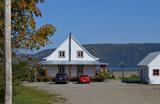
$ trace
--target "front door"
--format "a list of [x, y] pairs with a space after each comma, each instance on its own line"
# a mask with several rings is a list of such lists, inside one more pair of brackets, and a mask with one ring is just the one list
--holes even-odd
[[63, 65], [59, 65], [58, 68], [58, 73], [65, 73], [65, 66]]
[[77, 68], [77, 77], [78, 77], [83, 74], [83, 72], [84, 66], [82, 65], [78, 65]]

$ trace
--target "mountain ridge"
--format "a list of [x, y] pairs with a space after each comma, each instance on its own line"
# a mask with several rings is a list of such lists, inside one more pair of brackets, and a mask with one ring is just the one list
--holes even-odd
[[[122, 62], [127, 66], [125, 67], [136, 67], [136, 66], [145, 56], [151, 52], [160, 51], [160, 43], [133, 43], [121, 44], [103, 43], [100, 43], [96, 44], [87, 44], [83, 45], [91, 54], [101, 59], [99, 60], [103, 62], [109, 63], [109, 66], [112, 67], [118, 68]], [[47, 56], [52, 53], [55, 49], [55, 48], [53, 49], [49, 49], [43, 50], [37, 53], [32, 55], [32, 56], [40, 61], [43, 58]]]

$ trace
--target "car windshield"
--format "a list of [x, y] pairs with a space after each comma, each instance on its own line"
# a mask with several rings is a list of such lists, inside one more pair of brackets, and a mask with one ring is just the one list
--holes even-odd
[[88, 77], [88, 75], [82, 75], [79, 77]]
[[61, 77], [68, 76], [66, 74], [57, 74], [57, 76]]

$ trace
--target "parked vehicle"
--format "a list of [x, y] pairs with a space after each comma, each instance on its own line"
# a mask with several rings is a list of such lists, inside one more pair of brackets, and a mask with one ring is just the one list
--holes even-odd
[[90, 83], [90, 79], [88, 75], [80, 75], [79, 79], [79, 83], [88, 83], [89, 84]]
[[58, 83], [63, 83], [67, 84], [69, 80], [68, 81], [68, 77], [66, 73], [57, 73], [56, 75], [55, 82]]

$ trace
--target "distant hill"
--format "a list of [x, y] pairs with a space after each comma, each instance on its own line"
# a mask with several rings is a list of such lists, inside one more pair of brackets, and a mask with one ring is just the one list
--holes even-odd
[[[119, 68], [121, 62], [124, 62], [126, 66], [132, 68], [136, 67], [136, 66], [145, 56], [151, 52], [158, 51], [160, 51], [160, 43], [145, 43], [143, 44], [91, 44], [83, 45], [91, 54], [101, 59], [100, 60], [100, 61], [108, 63], [110, 67]], [[39, 60], [43, 60], [41, 59], [47, 56], [52, 53], [55, 49], [48, 49], [39, 52], [33, 55], [31, 55]]]

